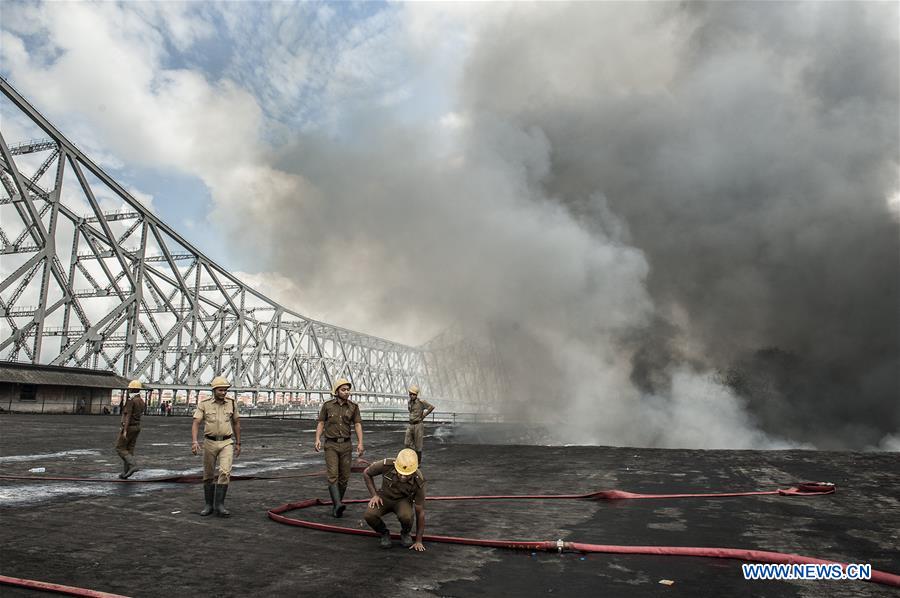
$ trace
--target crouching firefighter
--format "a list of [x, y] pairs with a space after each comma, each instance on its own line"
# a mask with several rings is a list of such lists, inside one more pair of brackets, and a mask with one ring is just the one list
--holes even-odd
[[[213, 397], [200, 402], [193, 414], [192, 433], [192, 453], [196, 455], [202, 450], [203, 454], [204, 473], [203, 478], [204, 485], [205, 507], [199, 514], [206, 517], [214, 512], [219, 517], [229, 517], [230, 513], [225, 507], [225, 501], [231, 474], [233, 458], [239, 456], [241, 451], [241, 434], [239, 416], [235, 399], [226, 396], [230, 383], [223, 377], [216, 377], [212, 382]], [[201, 420], [204, 424], [204, 437], [202, 445], [198, 440], [198, 431]], [[218, 478], [215, 478], [216, 460], [219, 466]]]
[[[392, 544], [390, 533], [382, 518], [387, 512], [394, 512], [401, 525], [401, 544], [405, 547], [419, 551], [424, 551], [423, 538], [425, 526], [425, 479], [418, 467], [418, 459], [415, 450], [405, 448], [399, 452], [396, 459], [384, 459], [369, 466], [364, 472], [364, 480], [372, 497], [364, 517], [366, 522], [380, 535], [380, 548], [391, 548]], [[373, 478], [378, 475], [382, 476], [381, 490], [376, 491]], [[416, 535], [414, 543], [410, 535], [415, 511]]]

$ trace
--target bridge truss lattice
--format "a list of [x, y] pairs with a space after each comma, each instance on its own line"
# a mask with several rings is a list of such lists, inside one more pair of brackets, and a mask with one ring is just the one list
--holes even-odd
[[130, 378], [140, 378], [159, 388], [202, 390], [216, 374], [229, 377], [237, 391], [268, 392], [327, 393], [336, 378], [350, 378], [360, 396], [375, 400], [404, 397], [411, 382], [431, 392], [429, 370], [437, 365], [423, 350], [310, 319], [267, 298], [211, 260], [161, 220], [60, 133], [5, 80], [0, 78], [3, 124], [0, 141], [0, 360], [112, 370]]

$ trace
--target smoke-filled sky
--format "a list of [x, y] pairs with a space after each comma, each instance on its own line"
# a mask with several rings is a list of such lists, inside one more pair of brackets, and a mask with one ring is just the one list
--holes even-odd
[[3, 4], [1, 73], [69, 136], [196, 245], [289, 307], [310, 316], [411, 344], [420, 344], [450, 325], [490, 335], [508, 376], [504, 409], [551, 426], [559, 442], [695, 447], [900, 448], [900, 51], [896, 2], [413, 4], [239, 3]]

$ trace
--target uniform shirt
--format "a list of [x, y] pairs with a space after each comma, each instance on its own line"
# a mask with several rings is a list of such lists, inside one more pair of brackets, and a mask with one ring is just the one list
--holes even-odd
[[413, 499], [416, 505], [424, 506], [426, 481], [422, 472], [418, 470], [402, 482], [399, 475], [394, 466], [395, 459], [384, 459], [373, 464], [368, 469], [369, 475], [373, 476], [382, 475], [382, 486], [378, 493], [382, 498], [390, 500]]
[[359, 408], [357, 404], [349, 400], [342, 405], [339, 399], [335, 398], [324, 403], [320, 410], [317, 420], [324, 423], [324, 433], [326, 438], [349, 438], [351, 434], [351, 427], [357, 423], [362, 423]]
[[414, 401], [408, 401], [409, 418], [409, 422], [414, 424], [422, 422], [423, 420], [424, 411], [433, 407], [431, 404], [421, 399], [418, 398]]
[[130, 397], [126, 400], [123, 412], [123, 422], [127, 427], [140, 426], [145, 404], [144, 400], [138, 395]]
[[229, 397], [225, 397], [224, 401], [220, 403], [213, 398], [206, 399], [199, 403], [193, 414], [193, 419], [204, 421], [204, 435], [225, 436], [233, 434], [233, 430], [232, 423], [237, 421], [239, 417], [235, 404], [235, 400]]

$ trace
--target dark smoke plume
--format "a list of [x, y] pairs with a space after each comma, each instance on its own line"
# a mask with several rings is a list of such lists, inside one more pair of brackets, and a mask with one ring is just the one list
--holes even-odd
[[509, 379], [508, 407], [518, 415], [551, 424], [560, 441], [667, 446], [769, 447], [802, 444], [825, 448], [864, 448], [900, 431], [900, 229], [895, 207], [900, 159], [898, 8], [895, 3], [548, 3], [513, 6], [480, 29], [459, 90], [459, 150], [445, 153], [429, 144], [427, 132], [370, 114], [350, 143], [306, 137], [283, 155], [279, 167], [302, 177], [301, 191], [276, 206], [291, 217], [267, 225], [284, 246], [272, 249], [276, 267], [336, 302], [357, 302], [379, 321], [459, 323], [490, 331]]
[[[636, 55], [592, 30], [621, 11], [636, 13], [642, 9], [571, 6], [516, 16], [487, 35], [469, 70], [467, 97], [469, 108], [543, 131], [553, 149], [549, 171], [540, 182], [546, 193], [594, 228], [603, 228], [604, 214], [611, 210], [627, 223], [631, 243], [645, 253], [651, 269], [646, 284], [660, 314], [637, 341], [631, 379], [645, 392], [666, 392], [663, 372], [688, 358], [721, 372], [729, 385], [747, 399], [748, 410], [765, 432], [822, 446], [865, 446], [900, 428], [900, 237], [888, 200], [898, 189], [898, 79], [897, 6], [892, 4], [826, 4], [695, 3], [629, 15], [627, 21], [644, 23], [646, 35], [670, 33], [669, 56], [644, 53], [650, 64], [615, 65]], [[657, 75], [623, 82], [623, 68], [656, 71]], [[688, 355], [677, 347], [679, 337], [693, 345]]]

